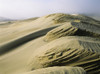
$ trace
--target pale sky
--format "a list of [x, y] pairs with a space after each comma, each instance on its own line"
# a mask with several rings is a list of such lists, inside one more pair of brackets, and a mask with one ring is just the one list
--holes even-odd
[[21, 19], [26, 18], [37, 17], [42, 16], [53, 13], [80, 13], [91, 14], [95, 15], [100, 16], [100, 0], [0, 0], [0, 16], [14, 19]]

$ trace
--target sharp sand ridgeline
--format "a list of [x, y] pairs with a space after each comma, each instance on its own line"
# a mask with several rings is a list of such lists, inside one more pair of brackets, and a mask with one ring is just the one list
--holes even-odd
[[54, 13], [56, 14], [52, 14], [41, 17], [24, 20], [19, 21], [7, 22], [0, 23], [0, 74], [100, 74], [100, 21], [98, 21], [92, 18], [82, 15], [79, 14], [75, 15], [59, 13]]

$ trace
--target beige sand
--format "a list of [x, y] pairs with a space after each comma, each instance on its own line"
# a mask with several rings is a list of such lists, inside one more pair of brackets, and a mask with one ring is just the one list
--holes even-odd
[[[78, 66], [83, 67], [86, 71], [91, 70], [92, 70], [92, 73], [95, 72], [95, 68], [97, 71], [98, 69], [97, 73], [100, 69], [99, 68], [97, 69], [97, 67], [100, 67], [99, 65], [100, 57], [99, 59], [100, 54], [99, 56], [100, 52], [100, 41], [95, 40], [97, 39], [86, 37], [87, 38], [81, 37], [83, 38], [79, 37], [62, 37], [62, 38], [54, 40], [55, 41], [52, 41], [49, 43], [41, 47], [35, 51], [32, 58], [31, 57], [31, 62], [29, 62], [28, 66], [30, 67], [28, 68], [34, 69], [47, 67], [54, 66], [65, 66], [63, 65], [70, 66]], [[95, 67], [90, 68], [87, 66], [93, 66], [91, 65], [95, 65]], [[37, 52], [39, 53], [36, 53]], [[89, 64], [90, 63], [92, 64]]]
[[[88, 73], [94, 73], [98, 74], [99, 71], [100, 73], [100, 63], [99, 65], [100, 59], [100, 22], [89, 17], [81, 15], [73, 15], [58, 13], [56, 14], [52, 14], [35, 19], [31, 19], [20, 21], [16, 21], [12, 22], [4, 23], [5, 25], [4, 26], [1, 22], [0, 27], [0, 74], [28, 74], [32, 73], [33, 74], [35, 71], [35, 74], [39, 72], [36, 72], [38, 68], [40, 68], [39, 71], [45, 70], [44, 67], [51, 67], [51, 69], [53, 69], [52, 65], [53, 66], [58, 66], [60, 67], [56, 69], [55, 72], [59, 70], [62, 66], [65, 66], [66, 70], [69, 68], [66, 66], [77, 66], [81, 67]], [[73, 74], [73, 71], [72, 71], [70, 67], [70, 70]], [[31, 73], [31, 70], [35, 70], [33, 71]], [[83, 34], [85, 35], [83, 37], [82, 33]], [[51, 70], [52, 71], [54, 72], [54, 70]], [[78, 74], [76, 73], [74, 73], [74, 74]], [[67, 29], [70, 28], [69, 30]], [[76, 71], [79, 72], [81, 71]], [[61, 74], [63, 73], [58, 73]], [[84, 33], [83, 31], [84, 29]]]
[[60, 67], [51, 67], [40, 69], [39, 69], [29, 72], [23, 74], [86, 74], [86, 73], [83, 68], [79, 67], [69, 67], [64, 66]]
[[47, 34], [44, 40], [46, 41], [50, 41], [61, 37], [68, 36], [87, 36], [100, 38], [100, 26], [94, 25], [96, 24], [91, 24], [84, 22], [85, 23], [81, 22], [68, 22], [63, 25], [61, 25], [61, 26], [54, 29], [47, 33]]

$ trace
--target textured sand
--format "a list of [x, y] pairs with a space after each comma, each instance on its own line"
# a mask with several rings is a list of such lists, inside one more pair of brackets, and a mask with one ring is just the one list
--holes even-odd
[[[81, 15], [73, 15], [58, 13], [56, 14], [52, 14], [38, 18], [36, 18], [25, 20], [11, 22], [1, 23], [0, 26], [0, 74], [87, 74], [85, 73], [92, 74], [99, 74], [100, 72], [100, 63], [99, 65], [100, 59], [100, 21], [98, 21], [89, 17]], [[57, 67], [52, 67], [55, 66]]]
[[81, 22], [71, 22], [67, 23], [63, 24], [65, 25], [61, 25], [61, 26], [54, 29], [47, 33], [45, 39], [43, 40], [48, 41], [50, 41], [61, 37], [68, 36], [87, 36], [100, 38], [100, 26], [94, 25], [95, 24], [91, 24], [84, 22], [85, 23]]
[[[31, 63], [30, 61], [28, 65], [29, 67], [29, 68], [33, 69], [34, 71], [34, 69], [47, 67], [54, 66], [78, 66], [83, 67], [86, 71], [90, 72], [88, 71], [92, 70], [92, 73], [95, 72], [96, 69], [98, 73], [100, 69], [99, 68], [100, 66], [99, 65], [100, 57], [99, 59], [100, 54], [99, 56], [100, 52], [100, 41], [95, 40], [97, 39], [86, 37], [63, 37], [59, 39], [57, 39], [43, 46], [38, 49], [33, 53], [33, 57], [31, 59]], [[95, 65], [95, 67], [90, 68], [87, 66], [93, 66], [91, 65]], [[37, 52], [39, 53], [36, 53]], [[92, 64], [89, 64], [90, 63]]]

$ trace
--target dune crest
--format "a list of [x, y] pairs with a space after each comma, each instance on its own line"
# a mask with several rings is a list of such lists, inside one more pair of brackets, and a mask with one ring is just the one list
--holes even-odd
[[45, 39], [43, 40], [48, 41], [50, 41], [61, 37], [68, 36], [85, 36], [96, 37], [100, 38], [100, 26], [94, 25], [95, 24], [91, 24], [84, 22], [70, 22], [68, 23], [69, 22], [65, 23], [65, 24], [54, 29], [47, 33]]

